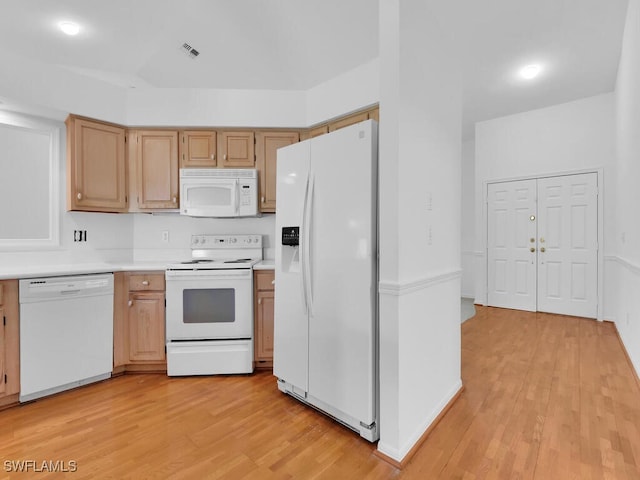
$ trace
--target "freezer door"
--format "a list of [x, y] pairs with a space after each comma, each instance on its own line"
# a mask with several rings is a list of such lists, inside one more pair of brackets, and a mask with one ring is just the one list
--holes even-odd
[[310, 273], [309, 372], [309, 394], [366, 424], [372, 423], [375, 419], [377, 303], [377, 124], [370, 120], [314, 139], [311, 144], [310, 233]]
[[[306, 392], [308, 388], [308, 321], [305, 282], [304, 247], [301, 240], [296, 246], [292, 238], [296, 227], [303, 240], [305, 202], [308, 186], [310, 155], [309, 141], [277, 149], [276, 232], [274, 314], [274, 375], [283, 380]], [[283, 245], [283, 229], [286, 237], [288, 245]]]

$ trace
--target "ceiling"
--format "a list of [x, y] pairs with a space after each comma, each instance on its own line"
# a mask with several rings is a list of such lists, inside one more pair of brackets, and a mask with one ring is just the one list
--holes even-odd
[[[12, 52], [40, 62], [58, 65], [124, 87], [160, 87], [305, 90], [378, 57], [378, 2], [374, 0], [332, 0], [312, 1], [290, 0], [60, 0], [21, 0], [3, 3], [0, 19], [0, 44], [11, 48]], [[461, 43], [464, 79], [464, 132], [469, 135], [475, 122], [573, 100], [614, 90], [627, 0], [440, 0], [432, 2], [433, 10]], [[539, 78], [527, 83], [517, 79], [515, 73], [521, 65], [539, 62], [545, 67]], [[77, 37], [66, 37], [57, 30], [57, 22], [67, 19], [78, 22], [83, 28]], [[193, 60], [181, 49], [185, 42], [200, 52]]]

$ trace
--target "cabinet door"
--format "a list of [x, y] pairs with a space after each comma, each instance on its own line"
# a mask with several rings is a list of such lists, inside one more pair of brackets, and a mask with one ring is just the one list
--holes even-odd
[[277, 149], [299, 141], [299, 132], [258, 132], [256, 135], [256, 167], [258, 172], [260, 187], [260, 212], [275, 212], [276, 204], [276, 169]]
[[118, 212], [127, 211], [125, 140], [125, 129], [119, 127], [77, 118], [70, 116], [67, 120], [67, 206], [67, 210]]
[[178, 198], [178, 136], [177, 131], [138, 131], [137, 140], [137, 195], [138, 207], [142, 209], [171, 209], [179, 207]]
[[4, 281], [0, 281], [0, 397], [19, 393], [19, 316], [18, 280], [8, 280]]
[[5, 312], [3, 307], [0, 303], [0, 320], [2, 320], [2, 323], [0, 323], [0, 396], [5, 395], [6, 391], [6, 384], [5, 380], [6, 368], [6, 348], [5, 344], [6, 340], [5, 331], [6, 328], [4, 324]]
[[221, 133], [219, 145], [220, 150], [219, 155], [222, 167], [239, 168], [253, 168], [255, 164], [255, 139], [254, 132], [243, 131], [239, 132], [226, 131]]
[[217, 148], [216, 143], [216, 131], [184, 131], [179, 135], [181, 136], [180, 147], [180, 168], [205, 168], [216, 167], [216, 152]]
[[160, 361], [165, 361], [165, 322], [164, 293], [135, 292], [130, 294], [128, 318], [129, 328], [129, 358], [131, 362]]
[[254, 355], [255, 361], [265, 366], [271, 366], [273, 361], [274, 327], [274, 272], [267, 270], [259, 270], [254, 272], [255, 302]]

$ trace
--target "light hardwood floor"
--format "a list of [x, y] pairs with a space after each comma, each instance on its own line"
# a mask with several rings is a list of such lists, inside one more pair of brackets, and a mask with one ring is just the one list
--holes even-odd
[[[640, 389], [611, 324], [570, 317], [477, 307], [477, 315], [462, 325], [464, 392], [402, 472], [373, 455], [374, 447], [350, 431], [277, 391], [274, 378], [266, 372], [250, 376], [168, 378], [163, 375], [127, 375], [0, 412], [0, 478], [6, 478], [6, 462], [24, 460], [77, 462], [77, 472], [67, 474], [72, 479], [116, 478], [341, 479], [582, 479], [640, 479]], [[28, 475], [11, 474], [11, 478], [58, 478], [52, 474], [32, 472]]]

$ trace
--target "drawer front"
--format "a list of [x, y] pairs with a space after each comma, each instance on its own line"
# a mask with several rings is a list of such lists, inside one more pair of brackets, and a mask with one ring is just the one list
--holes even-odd
[[164, 274], [133, 274], [129, 276], [129, 291], [147, 291], [145, 290], [162, 291], [165, 289], [165, 279]]
[[255, 275], [256, 275], [255, 280], [255, 288], [260, 291], [269, 290], [274, 290], [274, 283], [273, 285], [274, 277], [274, 272], [268, 271], [257, 271]]

